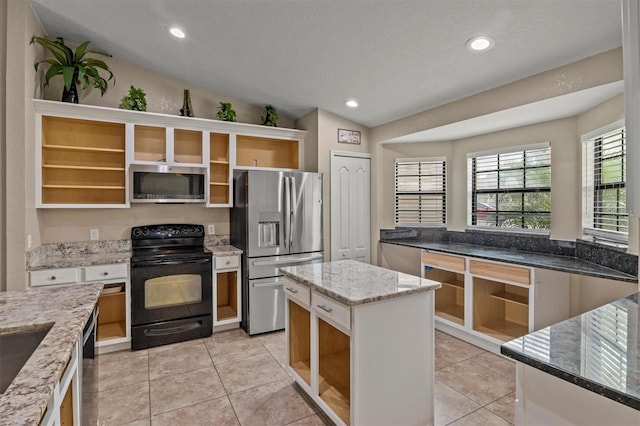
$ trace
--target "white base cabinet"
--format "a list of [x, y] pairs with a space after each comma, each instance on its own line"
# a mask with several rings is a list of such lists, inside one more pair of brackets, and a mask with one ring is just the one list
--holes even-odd
[[213, 281], [213, 325], [217, 330], [228, 329], [220, 326], [227, 326], [231, 324], [238, 324], [241, 320], [241, 282], [240, 259], [240, 255], [230, 255], [226, 256], [214, 256]]
[[129, 263], [118, 263], [116, 264], [96, 265], [73, 268], [62, 268], [33, 271], [29, 273], [31, 287], [66, 284], [78, 284], [96, 282], [104, 284], [104, 289], [98, 301], [99, 314], [97, 328], [96, 345], [100, 354], [121, 350], [130, 349], [131, 334], [131, 312], [129, 268]]
[[423, 251], [421, 268], [423, 277], [441, 282], [443, 287], [435, 291], [435, 304], [436, 328], [488, 350], [499, 354], [500, 345], [505, 342], [569, 318], [570, 300], [570, 275], [566, 273], [461, 256]]
[[434, 354], [433, 291], [423, 292], [349, 307], [286, 278], [284, 288], [286, 299], [286, 337], [287, 341], [286, 360], [288, 372], [321, 409], [338, 425], [401, 424], [434, 424], [433, 394]]
[[591, 426], [614, 425], [640, 425], [640, 411], [634, 409], [576, 385], [524, 364], [517, 361], [516, 366], [516, 389], [515, 424], [519, 426], [524, 425], [570, 425]]

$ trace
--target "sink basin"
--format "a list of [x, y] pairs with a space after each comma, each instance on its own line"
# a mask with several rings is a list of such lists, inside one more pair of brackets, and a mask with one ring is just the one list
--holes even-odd
[[4, 393], [14, 379], [52, 327], [54, 324], [44, 324], [28, 331], [0, 334], [0, 394]]

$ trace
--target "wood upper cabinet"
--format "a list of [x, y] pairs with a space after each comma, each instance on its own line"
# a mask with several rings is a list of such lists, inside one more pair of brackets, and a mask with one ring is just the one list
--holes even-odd
[[207, 207], [232, 207], [233, 170], [237, 168], [280, 169], [303, 169], [305, 131], [219, 121], [40, 100], [34, 100], [36, 116], [36, 207], [41, 208], [104, 208], [129, 207], [130, 182], [127, 175], [130, 164], [154, 165], [159, 164], [205, 168], [207, 175]]

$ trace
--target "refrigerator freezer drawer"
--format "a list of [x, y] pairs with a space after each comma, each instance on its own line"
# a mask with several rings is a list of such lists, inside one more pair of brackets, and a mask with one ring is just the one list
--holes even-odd
[[249, 258], [248, 263], [249, 279], [254, 279], [281, 275], [278, 269], [284, 267], [312, 263], [321, 263], [323, 260], [323, 255], [320, 251], [315, 253], [307, 253], [294, 255], [276, 256], [257, 258]]
[[284, 315], [284, 298], [283, 287], [284, 279], [279, 277], [274, 278], [249, 281], [249, 335], [284, 329], [285, 320]]

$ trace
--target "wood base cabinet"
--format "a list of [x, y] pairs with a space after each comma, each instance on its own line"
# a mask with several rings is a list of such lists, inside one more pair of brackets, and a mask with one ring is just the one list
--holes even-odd
[[48, 426], [81, 426], [81, 390], [82, 346], [82, 337], [74, 345], [70, 359], [60, 380], [54, 387], [52, 395], [49, 400], [44, 414], [39, 425]]
[[337, 425], [398, 424], [433, 424], [433, 381], [434, 361], [433, 292], [425, 292], [369, 303], [347, 306], [294, 281], [285, 278], [286, 312], [287, 370], [301, 387]]
[[570, 305], [570, 275], [566, 273], [461, 256], [422, 251], [422, 276], [442, 283], [442, 288], [435, 291], [435, 303], [436, 328], [495, 353], [499, 353], [500, 345], [505, 342], [568, 318]]
[[230, 256], [214, 256], [213, 285], [213, 326], [219, 326], [241, 322], [241, 276], [239, 258], [238, 254]]

